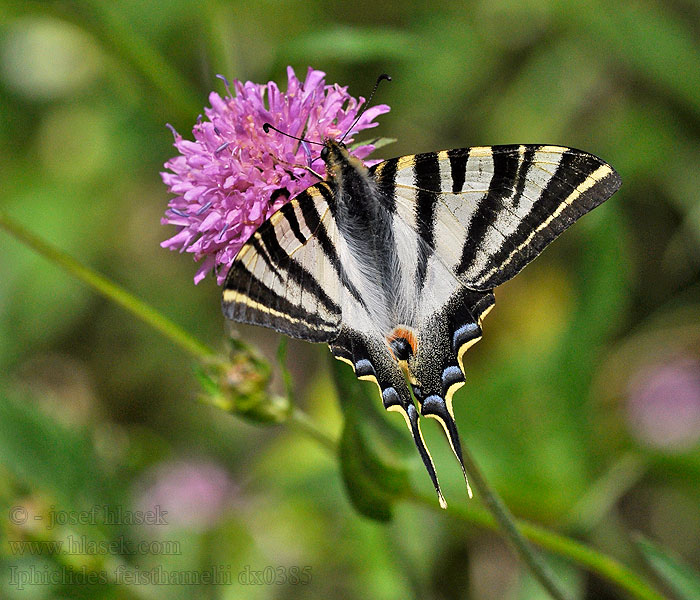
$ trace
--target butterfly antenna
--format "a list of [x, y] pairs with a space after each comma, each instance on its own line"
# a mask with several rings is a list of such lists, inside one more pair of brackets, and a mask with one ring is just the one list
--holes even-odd
[[433, 462], [422, 435], [420, 428], [418, 413], [414, 405], [411, 403], [406, 408], [406, 412], [410, 426], [411, 433], [415, 444], [431, 479], [435, 488], [441, 508], [446, 509], [447, 504], [441, 490]]
[[271, 129], [287, 137], [294, 139], [303, 143], [313, 144], [323, 146], [325, 145], [321, 142], [318, 142], [304, 139], [290, 134], [280, 130], [266, 121], [263, 125], [263, 129], [265, 133], [269, 133], [270, 129]]
[[379, 76], [376, 81], [372, 91], [367, 101], [362, 108], [354, 121], [351, 126], [342, 137], [338, 142], [342, 142], [353, 129], [359, 120], [366, 110], [370, 105], [373, 97], [378, 88], [380, 82], [384, 80], [391, 81], [392, 79], [388, 74], [384, 73]]

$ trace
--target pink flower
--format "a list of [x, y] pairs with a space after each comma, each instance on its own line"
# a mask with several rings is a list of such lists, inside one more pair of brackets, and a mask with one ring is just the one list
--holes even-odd
[[[161, 244], [165, 248], [193, 253], [195, 261], [202, 261], [193, 281], [198, 284], [210, 271], [215, 270], [219, 286], [224, 282], [229, 266], [242, 246], [258, 227], [288, 200], [319, 180], [305, 168], [309, 166], [322, 176], [326, 168], [320, 157], [320, 145], [302, 143], [272, 130], [266, 134], [262, 124], [268, 122], [285, 133], [322, 143], [325, 138], [338, 139], [348, 131], [364, 101], [362, 97], [358, 100], [349, 95], [346, 87], [325, 84], [325, 73], [309, 69], [303, 84], [289, 66], [287, 93], [282, 93], [274, 82], [264, 85], [234, 80], [235, 98], [226, 83], [227, 96], [223, 98], [213, 91], [209, 98], [212, 107], [205, 109], [206, 120], [199, 119], [193, 130], [195, 141], [184, 140], [174, 129], [175, 145], [180, 154], [166, 162], [162, 178], [175, 197], [171, 198], [162, 223], [180, 227], [175, 235]], [[390, 110], [387, 105], [377, 105], [365, 111], [344, 140], [349, 143], [354, 133], [376, 126], [374, 118]], [[366, 144], [351, 150], [354, 156], [363, 159], [374, 150], [374, 145]]]
[[205, 530], [211, 528], [224, 516], [226, 511], [234, 503], [238, 489], [231, 480], [227, 471], [218, 464], [198, 459], [162, 463], [144, 474], [139, 486], [135, 507], [145, 512], [161, 512], [166, 515], [166, 524], [190, 528], [194, 530]]
[[680, 355], [664, 363], [648, 365], [638, 371], [629, 381], [627, 393], [627, 404], [628, 422], [635, 435], [648, 444], [669, 451], [683, 451], [694, 447], [700, 440], [700, 362], [696, 357]]

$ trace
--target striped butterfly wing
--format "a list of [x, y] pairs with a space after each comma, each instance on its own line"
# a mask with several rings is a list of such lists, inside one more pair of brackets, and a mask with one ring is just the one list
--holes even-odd
[[621, 179], [610, 166], [592, 154], [557, 146], [512, 145], [508, 146], [478, 147], [401, 157], [378, 164], [371, 171], [380, 190], [391, 199], [397, 231], [403, 226], [414, 234], [405, 244], [414, 249], [403, 258], [404, 268], [411, 272], [415, 290], [417, 350], [408, 365], [415, 380], [413, 390], [423, 416], [433, 417], [441, 423], [460, 462], [461, 451], [452, 409], [452, 395], [464, 382], [464, 352], [482, 337], [481, 321], [494, 304], [493, 288], [512, 278], [553, 240], [580, 217], [602, 203], [618, 189]]
[[[444, 505], [432, 460], [420, 433], [417, 411], [411, 400], [402, 371], [390, 354], [382, 331], [373, 321], [389, 301], [377, 294], [383, 282], [374, 280], [369, 284], [366, 277], [378, 277], [376, 270], [361, 248], [352, 251], [352, 245], [342, 234], [334, 216], [337, 211], [337, 200], [330, 183], [322, 182], [307, 189], [285, 205], [260, 227], [240, 250], [231, 266], [225, 283], [222, 303], [225, 316], [230, 320], [269, 327], [296, 338], [314, 342], [328, 342], [336, 357], [350, 363], [359, 379], [374, 380], [380, 389], [385, 407], [402, 413], [425, 465]], [[346, 197], [347, 202], [377, 202], [376, 197]], [[366, 176], [355, 171], [353, 176], [361, 179]], [[383, 256], [384, 260], [391, 262], [392, 256]]]
[[[587, 212], [608, 198], [621, 184], [612, 167], [590, 154], [562, 147], [522, 145], [472, 148], [407, 156], [382, 162], [369, 170], [369, 179], [343, 158], [342, 171], [348, 190], [365, 189], [361, 196], [335, 197], [336, 181], [322, 182], [299, 194], [261, 226], [239, 252], [230, 269], [224, 288], [223, 309], [227, 319], [270, 327], [290, 336], [315, 342], [328, 342], [335, 356], [352, 364], [358, 377], [377, 381], [385, 408], [402, 412], [441, 501], [445, 505], [430, 456], [421, 436], [418, 419], [398, 358], [390, 348], [392, 332], [411, 330], [416, 334], [415, 350], [405, 363], [421, 415], [436, 418], [444, 429], [461, 464], [462, 454], [451, 403], [453, 392], [464, 383], [463, 355], [481, 336], [481, 321], [494, 303], [493, 288], [514, 276], [560, 233]], [[390, 223], [382, 255], [364, 256], [364, 241], [351, 242], [334, 215], [338, 214], [338, 202], [365, 203], [376, 208], [377, 219]]]
[[620, 177], [607, 163], [588, 153], [564, 147], [537, 145], [507, 145], [488, 147], [477, 147], [407, 156], [380, 163], [371, 170], [379, 189], [392, 198], [396, 230], [400, 230], [399, 223], [414, 233], [413, 254], [404, 259], [408, 269], [414, 269], [416, 324], [424, 339], [418, 344], [423, 354], [415, 359], [415, 375], [426, 393], [444, 396], [450, 389], [454, 390], [464, 381], [462, 360], [465, 349], [481, 338], [480, 321], [493, 304], [492, 289], [514, 276], [571, 224], [611, 196], [620, 186]]
[[433, 253], [472, 290], [491, 290], [514, 276], [552, 241], [579, 218], [609, 198], [620, 186], [620, 177], [607, 163], [588, 153], [560, 146], [508, 145], [460, 149], [402, 157], [381, 163], [373, 169], [381, 189], [395, 189], [397, 209], [401, 217], [426, 243], [418, 255], [417, 283], [420, 287], [427, 275], [427, 268]]
[[307, 189], [277, 211], [260, 227], [240, 250], [230, 268], [224, 287], [222, 306], [225, 317], [235, 321], [269, 327], [292, 337], [314, 342], [327, 342], [336, 338], [340, 332], [342, 309], [342, 267], [336, 251], [338, 233], [327, 202], [328, 186], [324, 181]]

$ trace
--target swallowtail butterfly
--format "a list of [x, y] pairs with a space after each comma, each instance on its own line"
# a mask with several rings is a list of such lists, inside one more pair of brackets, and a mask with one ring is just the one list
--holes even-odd
[[482, 320], [494, 304], [494, 289], [514, 276], [572, 223], [610, 197], [620, 187], [620, 177], [607, 163], [588, 153], [569, 148], [544, 145], [507, 145], [458, 149], [392, 158], [367, 169], [342, 143], [326, 139], [321, 155], [326, 165], [327, 178], [303, 191], [270, 217], [243, 246], [231, 266], [223, 294], [223, 313], [230, 320], [264, 326], [303, 340], [328, 343], [334, 356], [350, 364], [358, 378], [377, 382], [384, 407], [402, 414], [437, 492], [441, 506], [446, 506], [430, 455], [420, 432], [419, 416], [435, 418], [444, 429], [455, 455], [462, 464], [462, 451], [451, 405], [454, 392], [465, 383], [464, 353], [482, 337]]

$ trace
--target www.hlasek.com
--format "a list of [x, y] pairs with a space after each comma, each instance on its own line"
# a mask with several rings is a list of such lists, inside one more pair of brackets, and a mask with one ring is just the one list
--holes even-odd
[[9, 549], [12, 555], [21, 556], [30, 555], [34, 556], [81, 555], [97, 556], [102, 555], [118, 555], [127, 556], [140, 555], [178, 556], [182, 554], [180, 541], [174, 540], [134, 540], [128, 539], [123, 536], [110, 540], [93, 540], [84, 535], [78, 536], [70, 535], [62, 540], [8, 540]]
[[251, 569], [249, 564], [234, 577], [231, 565], [217, 565], [204, 570], [167, 570], [160, 566], [147, 570], [121, 565], [111, 571], [103, 570], [90, 570], [85, 567], [76, 570], [65, 567], [53, 568], [21, 567], [14, 565], [9, 567], [10, 576], [9, 585], [23, 591], [27, 586], [44, 585], [103, 585], [107, 584], [128, 585], [230, 585], [237, 583], [241, 585], [307, 585], [311, 583], [311, 567], [288, 566], [267, 566], [262, 569]]

